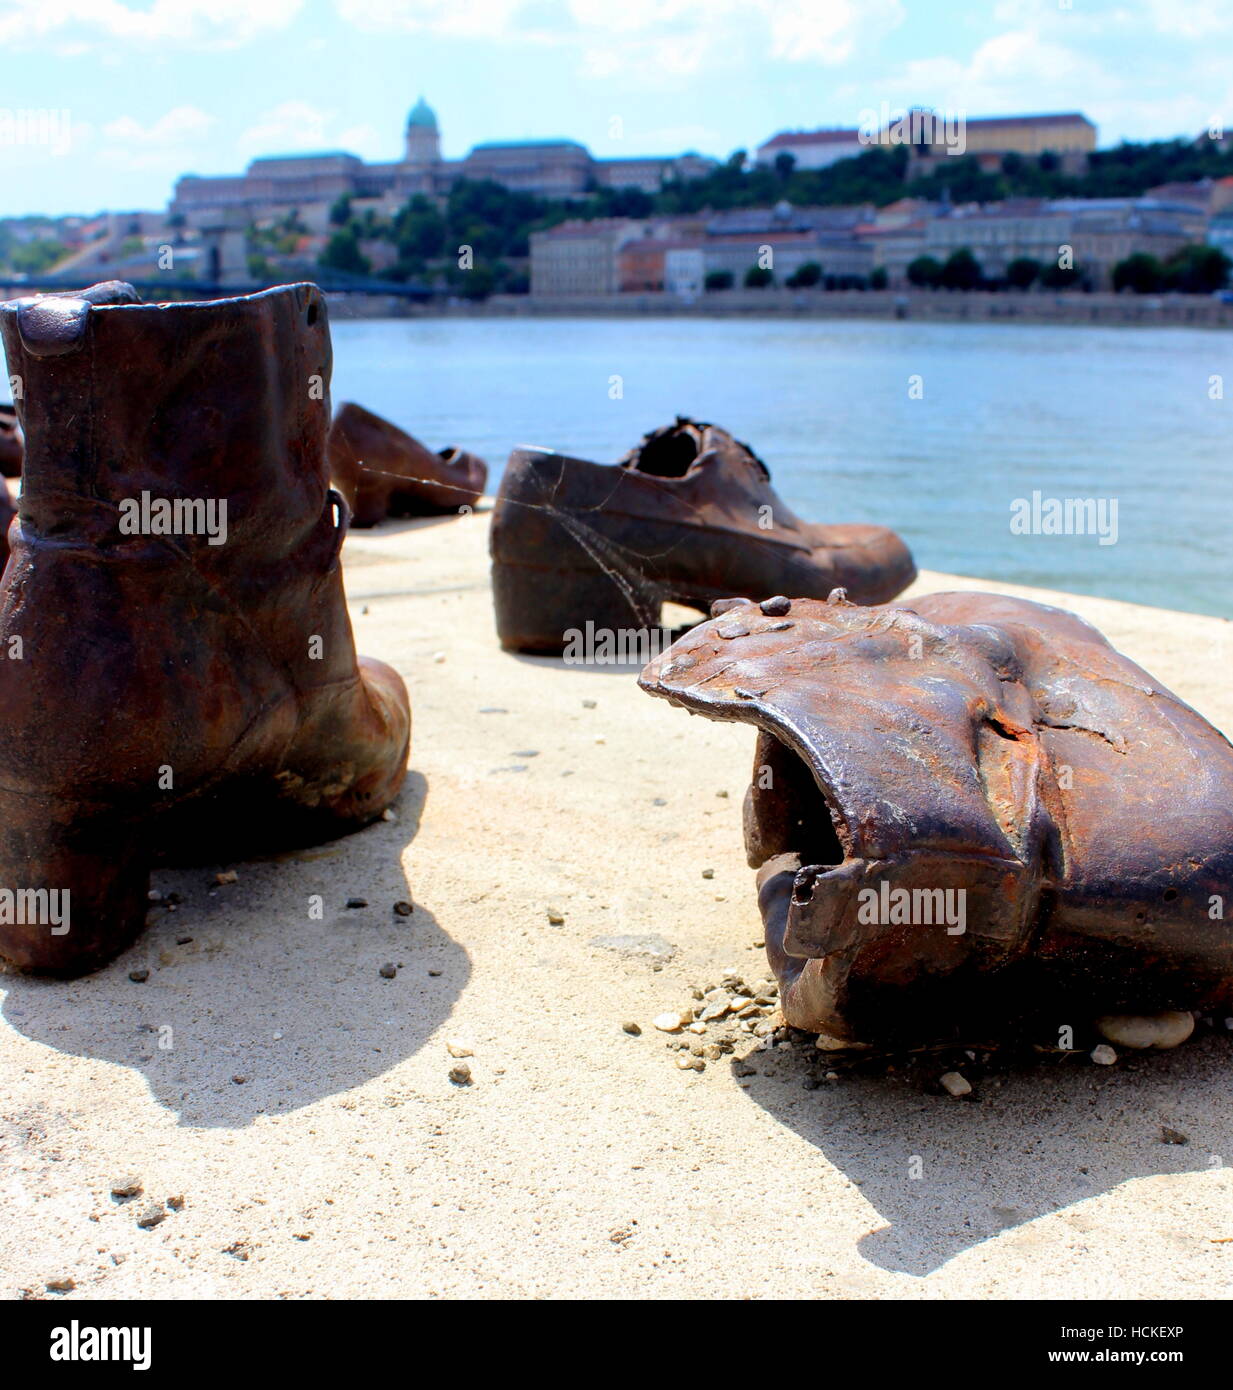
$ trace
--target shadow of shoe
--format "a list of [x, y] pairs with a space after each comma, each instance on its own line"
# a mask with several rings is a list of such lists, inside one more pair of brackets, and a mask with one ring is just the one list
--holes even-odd
[[[426, 779], [411, 772], [393, 809], [396, 817], [335, 841], [261, 860], [158, 871], [153, 880], [163, 900], [152, 904], [149, 927], [130, 949], [97, 973], [70, 982], [4, 976], [3, 1019], [23, 1035], [58, 1051], [128, 1066], [144, 1073], [152, 1096], [187, 1126], [240, 1128], [264, 1114], [284, 1113], [349, 1090], [386, 1071], [419, 1049], [448, 1016], [470, 973], [469, 960], [422, 903], [404, 917], [393, 906], [413, 900], [400, 861], [416, 831], [426, 795]], [[217, 882], [218, 870], [238, 873], [236, 882]], [[379, 973], [387, 964], [395, 967], [393, 979]]]
[[[1042, 1216], [1064, 1211], [1079, 1234], [1091, 1224], [1081, 1204], [1138, 1178], [1222, 1169], [1231, 1152], [1224, 1112], [1230, 1057], [1229, 1039], [1207, 1033], [1171, 1052], [1124, 1055], [1115, 1067], [1096, 1067], [1082, 1054], [987, 1076], [975, 1085], [972, 1103], [923, 1092], [918, 1081], [896, 1076], [878, 1078], [847, 1075], [807, 1091], [806, 1079], [824, 1071], [800, 1053], [755, 1052], [748, 1060], [758, 1074], [744, 1077], [741, 1062], [732, 1066], [751, 1099], [817, 1148], [820, 1157], [850, 1179], [884, 1223], [859, 1241], [860, 1255], [881, 1269], [922, 1277], [965, 1251]], [[1189, 1143], [1162, 1142], [1162, 1125], [1180, 1132]], [[792, 1174], [792, 1182], [803, 1192], [811, 1185], [808, 1171]]]

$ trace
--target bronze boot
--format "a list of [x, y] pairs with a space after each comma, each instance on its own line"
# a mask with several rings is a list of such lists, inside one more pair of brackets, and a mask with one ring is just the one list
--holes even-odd
[[647, 666], [642, 688], [708, 718], [750, 722], [760, 730], [744, 821], [748, 862], [757, 869], [767, 947], [788, 1023], [850, 1042], [893, 1043], [981, 1037], [1032, 1016], [1059, 1028], [1105, 1015], [1221, 1007], [1233, 1000], [1233, 750], [1217, 730], [1073, 615], [1029, 601], [977, 593], [942, 593], [903, 605], [861, 609], [842, 600], [735, 600]]
[[0, 405], [0, 474], [7, 478], [16, 478], [20, 476], [24, 454], [24, 443], [15, 406]]
[[354, 525], [370, 528], [388, 516], [436, 515], [473, 507], [483, 493], [488, 471], [483, 461], [461, 449], [449, 447], [435, 453], [396, 426], [358, 405], [345, 402], [339, 409], [329, 432], [328, 455], [333, 479], [352, 510]]
[[655, 629], [665, 600], [706, 610], [713, 600], [740, 593], [762, 599], [781, 592], [821, 597], [844, 585], [855, 601], [874, 604], [894, 597], [914, 579], [916, 570], [908, 549], [894, 532], [875, 525], [823, 525], [801, 521], [775, 494], [767, 468], [750, 449], [717, 427], [679, 417], [675, 424], [649, 435], [617, 465], [601, 465], [543, 450], [517, 449], [511, 456], [497, 496], [491, 528], [492, 575], [498, 634], [506, 649], [559, 654], [569, 642], [564, 633], [592, 624], [605, 629]]
[[194, 860], [338, 835], [378, 818], [402, 784], [409, 741], [407, 693], [396, 671], [355, 654], [339, 563], [347, 510], [329, 486], [325, 458], [331, 350], [324, 297], [310, 284], [214, 302], [150, 305], [54, 296], [0, 306], [0, 324], [10, 371], [24, 377], [25, 480], [0, 597], [0, 699], [13, 749], [0, 793], [0, 890], [0, 956], [20, 969], [73, 976], [104, 964], [142, 930], [151, 864], [158, 859]]

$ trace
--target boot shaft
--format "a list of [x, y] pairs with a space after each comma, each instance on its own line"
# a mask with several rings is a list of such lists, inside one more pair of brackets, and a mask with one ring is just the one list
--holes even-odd
[[255, 551], [267, 565], [295, 552], [320, 521], [329, 489], [323, 451], [329, 422], [330, 342], [324, 300], [316, 286], [296, 285], [213, 303], [151, 304], [91, 301], [90, 295], [114, 302], [118, 293], [107, 286], [80, 296], [52, 296], [0, 306], [0, 325], [11, 377], [18, 378], [27, 457], [19, 513], [26, 537], [95, 543], [129, 542], [131, 537], [168, 536], [211, 573], [226, 574]]
[[[23, 489], [0, 601], [0, 647], [23, 658], [0, 662], [0, 703], [24, 752], [19, 774], [30, 786], [101, 797], [140, 796], [169, 766], [177, 791], [214, 775], [220, 760], [248, 756], [239, 745], [255, 727], [287, 722], [305, 692], [356, 680], [354, 644], [343, 598], [338, 554], [346, 524], [345, 506], [329, 489], [324, 448], [329, 416], [330, 342], [324, 300], [314, 285], [299, 285], [214, 303], [157, 305], [52, 297], [0, 307], [0, 325], [12, 374], [19, 377], [28, 450]], [[77, 691], [72, 727], [56, 731], [54, 716], [66, 684]]]

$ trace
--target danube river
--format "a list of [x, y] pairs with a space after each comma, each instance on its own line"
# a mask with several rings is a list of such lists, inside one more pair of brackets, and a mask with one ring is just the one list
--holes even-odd
[[[457, 443], [487, 458], [494, 484], [511, 445], [531, 442], [605, 462], [614, 460], [646, 431], [682, 413], [721, 424], [750, 443], [769, 466], [780, 494], [807, 519], [879, 521], [901, 530], [923, 567], [1233, 617], [1233, 337], [1219, 331], [731, 319], [408, 319], [335, 322], [334, 402], [352, 399], [382, 413], [434, 447]], [[1051, 500], [1090, 499], [1097, 505], [1072, 517], [1099, 516], [1098, 534], [1024, 534], [1011, 530], [1017, 502], [1040, 504], [1033, 510], [1038, 531]], [[1017, 510], [1033, 526], [1032, 509]]]

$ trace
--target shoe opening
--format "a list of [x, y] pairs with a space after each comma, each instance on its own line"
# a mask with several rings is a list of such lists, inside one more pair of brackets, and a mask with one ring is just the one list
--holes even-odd
[[745, 831], [750, 865], [757, 868], [773, 857], [785, 854], [798, 855], [801, 866], [835, 867], [844, 862], [845, 852], [836, 826], [843, 822], [803, 759], [773, 735], [763, 731], [759, 735], [752, 780], [747, 800]]
[[632, 458], [631, 465], [635, 470], [654, 476], [668, 478], [679, 478], [685, 475], [699, 455], [700, 440], [693, 430], [679, 427], [650, 438]]

